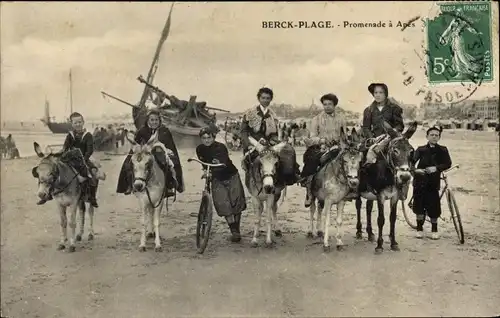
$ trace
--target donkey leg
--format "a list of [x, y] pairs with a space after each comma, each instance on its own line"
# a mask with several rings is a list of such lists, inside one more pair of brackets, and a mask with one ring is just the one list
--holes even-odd
[[272, 206], [272, 220], [273, 224], [272, 224], [274, 231], [275, 236], [278, 237], [282, 237], [282, 231], [278, 221], [277, 212], [278, 206], [277, 202], [274, 202]]
[[271, 233], [272, 231], [272, 203], [271, 199], [268, 199], [265, 205], [266, 215], [266, 229], [267, 227], [266, 234], [266, 240], [265, 242], [267, 247], [271, 247], [273, 242]]
[[356, 231], [356, 238], [358, 239], [362, 239], [362, 230], [361, 215], [362, 201], [360, 197], [356, 198], [355, 204], [357, 216]]
[[337, 215], [336, 219], [337, 231], [336, 235], [337, 245], [337, 250], [343, 250], [344, 246], [344, 244], [342, 240], [344, 234], [342, 225], [343, 223], [343, 214], [345, 203], [345, 201], [340, 201], [337, 205]]
[[154, 222], [155, 242], [155, 251], [157, 252], [161, 252], [162, 250], [160, 235], [159, 229], [160, 223], [160, 214], [162, 207], [163, 204], [160, 204], [160, 206], [152, 211], [150, 211], [154, 213]]
[[372, 214], [374, 201], [370, 200], [367, 200], [366, 203], [366, 214], [367, 224], [366, 231], [368, 235], [368, 241], [373, 242], [375, 238], [372, 227]]
[[84, 231], [85, 219], [85, 209], [83, 209], [79, 207], [78, 210], [79, 215], [80, 217], [79, 232], [76, 236], [76, 241], [78, 242], [82, 240], [83, 235]]
[[329, 239], [330, 218], [331, 214], [331, 208], [333, 204], [330, 199], [326, 199], [324, 203], [325, 216], [324, 231], [324, 235], [323, 242], [324, 240], [323, 248], [324, 252], [328, 252], [330, 250]]
[[93, 226], [94, 220], [94, 207], [91, 205], [89, 205], [89, 208], [88, 213], [89, 219], [88, 232], [89, 232], [88, 236], [88, 240], [90, 241], [94, 239], [94, 230]]
[[155, 229], [154, 222], [154, 218], [150, 215], [148, 213], [147, 218], [148, 218], [147, 225], [147, 232], [146, 239], [148, 239], [155, 238], [154, 227]]
[[322, 214], [324, 210], [325, 204], [325, 202], [323, 201], [318, 201], [317, 216], [317, 231], [316, 233], [317, 237], [322, 238], [324, 237], [324, 224], [322, 221]]
[[147, 203], [146, 202], [142, 208], [142, 224], [140, 243], [139, 247], [139, 251], [143, 252], [146, 251], [146, 230], [148, 219], [148, 215], [150, 212], [149, 204]]
[[256, 198], [252, 198], [254, 208], [255, 212], [254, 228], [253, 237], [251, 242], [251, 246], [253, 247], [257, 247], [258, 245], [258, 240], [257, 238], [259, 234], [261, 220], [261, 216], [263, 207], [263, 203], [261, 202]]
[[70, 216], [69, 225], [71, 232], [69, 242], [70, 240], [69, 252], [73, 252], [75, 251], [76, 231], [76, 216], [78, 208], [78, 203], [74, 203], [74, 204], [70, 206]]
[[379, 197], [377, 200], [378, 216], [377, 220], [378, 228], [378, 234], [377, 245], [375, 249], [375, 253], [379, 253], [383, 252], [383, 229], [385, 221], [384, 210], [384, 202], [383, 198]]
[[395, 251], [399, 251], [400, 250], [397, 242], [395, 238], [395, 226], [397, 213], [397, 209], [398, 197], [396, 196], [391, 199], [390, 212], [390, 236], [391, 250]]
[[66, 207], [64, 206], [58, 205], [59, 213], [60, 213], [60, 217], [61, 235], [60, 242], [57, 248], [58, 250], [62, 250], [65, 249], [65, 245], [67, 241], [67, 222]]
[[311, 198], [311, 203], [309, 207], [310, 217], [310, 225], [309, 230], [307, 233], [307, 237], [310, 238], [314, 238], [315, 228], [314, 218], [316, 210], [316, 200], [315, 198]]

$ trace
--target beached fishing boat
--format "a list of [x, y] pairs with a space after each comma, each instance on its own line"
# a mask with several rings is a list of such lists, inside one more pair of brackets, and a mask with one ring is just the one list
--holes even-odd
[[206, 101], [197, 102], [195, 95], [190, 96], [188, 101], [182, 100], [173, 95], [169, 95], [158, 87], [153, 85], [154, 77], [158, 68], [159, 59], [162, 47], [168, 36], [170, 28], [173, 5], [172, 5], [159, 41], [146, 79], [141, 76], [137, 78], [140, 83], [144, 84], [144, 88], [143, 93], [138, 103], [133, 104], [102, 91], [103, 96], [109, 97], [132, 107], [132, 114], [134, 121], [134, 125], [138, 129], [144, 125], [146, 120], [146, 116], [149, 109], [155, 108], [160, 111], [162, 118], [162, 122], [171, 132], [177, 146], [181, 148], [191, 148], [199, 144], [199, 139], [198, 134], [201, 128], [206, 127], [214, 127], [216, 130], [216, 116], [215, 112], [223, 112], [230, 113], [226, 110], [212, 107], [208, 107]]

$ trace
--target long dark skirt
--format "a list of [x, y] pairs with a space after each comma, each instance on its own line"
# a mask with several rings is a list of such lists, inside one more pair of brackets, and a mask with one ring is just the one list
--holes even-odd
[[227, 180], [222, 180], [212, 179], [212, 196], [217, 214], [222, 217], [241, 214], [247, 207], [244, 189], [240, 178], [239, 173], [235, 173], [232, 177]]

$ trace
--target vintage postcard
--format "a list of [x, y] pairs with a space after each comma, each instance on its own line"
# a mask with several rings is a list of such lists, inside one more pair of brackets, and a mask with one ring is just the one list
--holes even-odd
[[0, 97], [1, 317], [258, 317], [497, 316], [500, 290], [499, 113], [499, 66], [498, 1], [189, 2], [10, 2], [0, 3]]

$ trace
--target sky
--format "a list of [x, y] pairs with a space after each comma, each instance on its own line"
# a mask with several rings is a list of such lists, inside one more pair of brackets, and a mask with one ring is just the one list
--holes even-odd
[[[422, 22], [417, 20], [416, 25], [403, 31], [399, 28], [342, 28], [343, 22], [405, 22], [417, 16], [428, 17], [436, 13], [436, 4], [431, 2], [305, 2], [295, 3], [275, 2], [181, 3], [174, 4], [170, 34], [163, 48], [155, 83], [165, 91], [187, 101], [192, 94], [212, 106], [238, 112], [257, 104], [256, 93], [262, 85], [274, 89], [274, 102], [301, 105], [319, 104], [319, 98], [326, 93], [335, 93], [339, 98], [339, 107], [360, 112], [373, 100], [366, 87], [373, 82], [387, 83], [391, 97], [409, 104], [420, 104], [424, 95], [416, 96], [416, 92], [427, 85], [421, 61], [415, 52], [421, 52], [425, 35]], [[135, 79], [141, 74], [146, 77], [160, 34], [170, 9], [170, 3], [91, 2], [39, 3], [35, 2], [11, 3], [1, 2], [1, 120], [37, 120], [43, 116], [45, 96], [50, 102], [52, 116], [65, 117], [68, 111], [68, 71], [72, 68], [74, 109], [92, 117], [130, 112], [129, 106], [102, 97], [101, 90], [136, 104], [144, 87]], [[494, 6], [494, 83], [481, 85], [472, 98], [498, 95], [498, 6]], [[335, 27], [330, 29], [262, 29], [262, 21], [290, 21], [331, 21]], [[433, 88], [443, 94], [456, 89], [449, 86]], [[402, 82], [410, 74], [416, 80], [406, 87]]]

